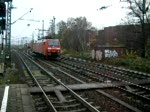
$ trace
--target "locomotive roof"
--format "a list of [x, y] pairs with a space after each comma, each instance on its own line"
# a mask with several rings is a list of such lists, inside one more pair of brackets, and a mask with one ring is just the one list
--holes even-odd
[[42, 40], [37, 40], [36, 43], [44, 42], [49, 41], [53, 41], [51, 40], [55, 41], [59, 41], [59, 39], [40, 39]]

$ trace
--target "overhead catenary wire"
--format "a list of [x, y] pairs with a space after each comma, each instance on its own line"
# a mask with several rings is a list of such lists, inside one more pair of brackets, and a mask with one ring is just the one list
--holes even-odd
[[30, 11], [27, 12], [23, 15], [13, 22], [12, 21], [11, 25], [15, 23], [19, 20], [23, 18], [21, 17], [23, 17], [27, 14], [32, 12], [31, 11], [34, 9], [32, 8], [31, 7]]

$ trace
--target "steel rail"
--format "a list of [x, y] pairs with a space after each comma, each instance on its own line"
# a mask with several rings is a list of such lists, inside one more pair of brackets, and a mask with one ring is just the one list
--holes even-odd
[[57, 111], [50, 100], [49, 99], [48, 97], [41, 86], [32, 73], [32, 72], [29, 67], [28, 67], [26, 63], [20, 55], [18, 54], [21, 59], [21, 60], [27, 69], [28, 72], [31, 76], [40, 89], [41, 90], [43, 94], [45, 99], [46, 99], [47, 104], [49, 105], [52, 112], [57, 112]]
[[47, 70], [37, 63], [30, 58], [29, 57], [27, 58], [31, 61], [37, 66], [41, 69], [44, 71], [42, 72], [46, 72], [45, 73], [49, 75], [47, 76], [50, 76], [52, 78], [59, 84], [66, 88], [75, 98], [79, 101], [87, 108], [92, 112], [101, 112], [98, 110], [93, 106], [81, 97], [68, 87], [56, 78], [55, 78], [53, 73], [47, 71]]
[[[101, 90], [96, 90], [98, 93], [102, 94], [107, 97], [120, 104], [124, 106], [133, 111], [138, 112], [142, 112], [142, 111], [124, 102], [119, 99], [116, 98]], [[42, 61], [43, 60], [38, 60], [49, 66], [53, 68], [53, 69], [57, 68], [47, 63]], [[87, 84], [85, 83], [87, 82], [81, 81], [77, 78], [73, 78], [77, 81], [79, 81], [83, 84]], [[60, 69], [55, 69], [63, 73], [67, 73], [65, 72], [64, 71]], [[66, 75], [70, 77], [70, 75], [66, 74]], [[114, 85], [113, 87], [118, 87]], [[71, 76], [71, 78], [72, 78], [72, 77]]]
[[66, 72], [62, 70], [61, 69], [47, 63], [43, 61], [38, 59], [39, 61], [47, 65], [48, 66], [49, 66], [53, 69], [57, 70], [62, 73], [77, 81], [81, 83], [85, 83], [83, 81], [73, 76], [72, 76]]
[[[92, 63], [92, 67], [93, 65], [97, 67], [98, 66], [102, 67], [102, 68], [111, 70], [108, 68], [113, 68], [113, 71], [118, 70], [119, 70], [131, 73], [141, 75], [148, 77], [150, 77], [150, 74], [142, 72], [139, 72], [137, 71], [124, 68], [118, 67], [113, 66], [105, 64], [93, 62], [85, 60], [79, 58], [67, 57], [62, 56], [62, 58], [64, 58], [72, 61], [72, 60], [76, 62], [82, 62], [84, 65], [85, 62]], [[107, 67], [107, 68], [103, 68], [105, 67]]]
[[[105, 77], [111, 78], [111, 79], [123, 82], [137, 87], [143, 89], [148, 90], [146, 91], [150, 91], [150, 88], [149, 88], [135, 84], [131, 82], [121, 79], [117, 78], [113, 76], [108, 76], [108, 75], [104, 73], [100, 73], [96, 71], [94, 71], [90, 69], [80, 66], [74, 65], [76, 67], [81, 69], [86, 70], [93, 73], [101, 75]], [[132, 92], [128, 90], [126, 90], [120, 87], [118, 87], [114, 85], [115, 87], [123, 90], [130, 93], [138, 96], [148, 101], [150, 101], [150, 98], [149, 98], [145, 96], [140, 95], [136, 93]], [[71, 64], [70, 63], [70, 65], [71, 65]]]
[[[150, 91], [150, 88], [144, 87], [133, 83], [125, 80], [119, 79], [115, 77], [111, 76], [107, 76], [109, 75], [102, 73], [104, 74], [96, 72], [88, 69], [86, 69], [82, 67], [79, 67], [85, 70], [89, 70], [87, 71], [94, 73], [107, 77], [120, 81], [134, 86], [138, 87], [142, 89], [146, 89], [144, 90]], [[142, 98], [148, 100], [146, 101], [150, 101], [150, 98], [149, 98], [145, 96], [140, 95], [136, 93], [126, 90], [120, 87], [117, 87], [116, 85], [116, 87], [126, 91], [130, 93], [138, 96]]]
[[[133, 107], [129, 105], [124, 102], [121, 102], [123, 101], [116, 99], [118, 100], [115, 100], [117, 102], [123, 105], [126, 105], [126, 107], [132, 110], [137, 112], [141, 112], [141, 110], [137, 110], [139, 109]], [[123, 90], [132, 94], [143, 98], [149, 101], [149, 98], [143, 96], [132, 92], [124, 89], [120, 87], [114, 85], [113, 87], [115, 87]], [[112, 96], [100, 90], [101, 91], [97, 91], [100, 93], [110, 98], [111, 100], [112, 98]], [[100, 74], [97, 72], [93, 71], [89, 69], [84, 68], [84, 67], [79, 66], [75, 66], [80, 68], [81, 68], [85, 70], [88, 70], [93, 73], [97, 73]], [[138, 87], [140, 86], [133, 83], [125, 81], [122, 81], [128, 84], [135, 85]], [[105, 76], [108, 76], [104, 74], [102, 74]], [[109, 77], [111, 78], [110, 75]], [[114, 76], [113, 78], [115, 79]], [[69, 65], [71, 65], [70, 63]], [[74, 66], [76, 65], [72, 65]], [[112, 99], [114, 100], [114, 98]], [[116, 77], [116, 79], [117, 79], [117, 78]], [[142, 89], [143, 89], [143, 88], [142, 87]], [[144, 89], [145, 89], [145, 88], [144, 87]]]

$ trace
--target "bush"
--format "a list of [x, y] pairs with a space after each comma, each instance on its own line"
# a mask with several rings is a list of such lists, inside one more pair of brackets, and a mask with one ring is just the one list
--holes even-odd
[[64, 49], [62, 52], [62, 54], [72, 57], [74, 57], [84, 59], [90, 59], [91, 57], [90, 52], [86, 51], [88, 52], [78, 52], [74, 50], [68, 50]]
[[[139, 55], [136, 55], [136, 52], [130, 52], [132, 53], [126, 52], [126, 55], [125, 55], [121, 57], [114, 58], [102, 60], [101, 62], [112, 65], [121, 67], [125, 67], [126, 68], [135, 70], [143, 72], [150, 73], [150, 59], [144, 59], [137, 56]], [[66, 54], [72, 57], [80, 58], [85, 59], [91, 59], [91, 57], [90, 52], [86, 51], [88, 52], [77, 52], [73, 50], [65, 50], [64, 49], [63, 54]]]
[[116, 65], [114, 66], [118, 66], [121, 67], [119, 66], [124, 67], [130, 69], [131, 69], [143, 72], [150, 73], [150, 60], [148, 59], [144, 59], [139, 57], [135, 57], [135, 58], [128, 56], [130, 57], [126, 56], [126, 58], [124, 55], [124, 57], [113, 59], [110, 60], [109, 58], [109, 62], [107, 62], [105, 60], [104, 64], [106, 62], [107, 64]]

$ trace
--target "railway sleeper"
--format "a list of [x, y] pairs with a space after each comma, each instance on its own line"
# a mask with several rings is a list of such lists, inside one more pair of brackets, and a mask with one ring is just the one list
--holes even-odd
[[46, 85], [51, 81], [47, 80], [39, 80], [38, 82], [41, 84], [46, 84]]
[[39, 102], [43, 100], [43, 98], [41, 97], [36, 97], [34, 98], [35, 102]]
[[58, 100], [56, 97], [53, 97], [49, 96], [49, 99], [52, 100], [52, 102], [53, 104], [53, 101], [59, 101]]
[[56, 106], [61, 105], [74, 104], [76, 103], [76, 99], [72, 99], [68, 100], [62, 103], [63, 102], [57, 101], [51, 102]]
[[44, 112], [49, 109], [48, 108], [47, 106], [42, 106], [44, 107], [39, 107], [35, 109], [40, 112]]
[[125, 88], [129, 91], [134, 92], [138, 90], [136, 89], [134, 89], [129, 86], [125, 86]]
[[72, 67], [67, 67], [70, 69], [74, 71], [80, 72], [80, 70], [76, 69], [78, 68]]
[[[72, 96], [70, 95], [65, 97], [67, 98], [65, 99], [69, 98], [72, 98]], [[84, 100], [88, 100], [88, 98], [84, 98]], [[78, 96], [82, 97], [84, 96], [80, 95]]]
[[150, 94], [146, 94], [142, 96], [146, 97], [150, 98]]
[[56, 89], [54, 91], [56, 95], [60, 102], [65, 102], [66, 100], [61, 91], [60, 91]]
[[146, 93], [146, 91], [140, 91], [136, 92], [137, 94], [142, 95]]
[[67, 103], [67, 105], [63, 105], [55, 106], [56, 109], [61, 108], [72, 108], [77, 107], [82, 105], [79, 103], [75, 103], [77, 104], [72, 104], [68, 105]]
[[43, 75], [41, 76], [35, 76], [37, 80], [42, 80], [46, 81], [50, 79], [46, 78], [48, 77]]
[[44, 105], [46, 103], [42, 101], [39, 102], [35, 102], [35, 105], [40, 106], [40, 105]]
[[[69, 103], [73, 103], [77, 101], [74, 99], [72, 100], [68, 100], [64, 102], [63, 102], [63, 104], [67, 103], [71, 104]], [[51, 102], [55, 105], [61, 105], [62, 103], [62, 102], [58, 101], [53, 101], [55, 102]]]
[[32, 82], [27, 82], [27, 84], [33, 87], [37, 85], [36, 84]]
[[29, 84], [33, 84], [34, 82], [31, 80], [27, 80], [28, 85]]
[[148, 104], [144, 104], [144, 108], [146, 108], [150, 110], [150, 105]]
[[53, 87], [58, 84], [56, 83], [52, 83], [54, 84], [47, 84], [46, 87]]
[[88, 108], [83, 108], [79, 109], [69, 110], [68, 111], [64, 110], [61, 110], [57, 112], [88, 112], [87, 109]]
[[63, 110], [64, 111], [72, 110], [70, 111], [75, 110], [86, 108], [82, 105], [80, 104], [78, 105], [76, 105], [64, 106], [56, 108], [56, 110], [61, 111]]
[[39, 70], [39, 68], [35, 66], [30, 66], [30, 68], [35, 70]]

